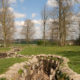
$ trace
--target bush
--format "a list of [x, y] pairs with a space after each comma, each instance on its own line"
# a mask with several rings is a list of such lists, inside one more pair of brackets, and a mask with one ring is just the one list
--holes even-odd
[[[58, 42], [56, 41], [46, 40], [45, 44], [46, 42], [46, 46], [58, 45]], [[39, 40], [38, 42], [37, 40], [37, 45], [44, 45], [44, 41], [43, 40]]]
[[78, 38], [75, 42], [76, 45], [80, 45], [80, 38]]
[[43, 45], [44, 41], [43, 43], [43, 40], [39, 40], [38, 42], [37, 40], [37, 45]]
[[50, 46], [49, 45], [51, 46], [59, 44], [56, 42], [58, 41], [46, 41], [46, 45]]

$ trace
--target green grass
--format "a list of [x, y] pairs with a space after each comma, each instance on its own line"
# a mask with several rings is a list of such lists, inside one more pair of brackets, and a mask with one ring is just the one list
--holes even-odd
[[[23, 45], [19, 44], [14, 44], [14, 46], [25, 48], [20, 52], [19, 53], [19, 54], [28, 55], [44, 54], [54, 54], [64, 56], [70, 59], [69, 65], [70, 67], [71, 68], [76, 72], [80, 74], [80, 46], [68, 46], [62, 47], [54, 46], [50, 47], [36, 46], [31, 46], [33, 45], [26, 46], [24, 43]], [[0, 74], [1, 74], [8, 70], [9, 67], [16, 63], [22, 62], [26, 60], [27, 59], [19, 58], [10, 58], [8, 59], [0, 59]], [[5, 52], [10, 50], [10, 48], [0, 48], [0, 52]]]
[[70, 60], [69, 64], [70, 68], [71, 68], [76, 72], [80, 74], [80, 46], [71, 46], [59, 47], [57, 46], [49, 47], [35, 46], [27, 46], [19, 53], [25, 55], [30, 55], [43, 54], [54, 54], [63, 56], [69, 58]]
[[9, 46], [16, 47], [23, 48], [27, 45], [25, 44], [18, 44], [14, 43], [16, 44], [12, 44]]
[[10, 50], [10, 48], [5, 48], [1, 47], [3, 48], [0, 47], [0, 54], [2, 52], [6, 52]]
[[8, 51], [13, 47], [23, 48], [22, 49], [27, 45], [25, 44], [12, 44], [8, 47], [4, 48], [5, 47], [0, 47], [0, 53], [4, 53]]
[[0, 59], [0, 74], [1, 74], [7, 71], [9, 67], [16, 63], [18, 63], [28, 60], [24, 58], [7, 58], [5, 59]]

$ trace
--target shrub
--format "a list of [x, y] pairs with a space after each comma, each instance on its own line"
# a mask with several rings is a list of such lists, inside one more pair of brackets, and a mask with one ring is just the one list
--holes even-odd
[[22, 75], [23, 71], [24, 72], [21, 68], [18, 72], [18, 74]]
[[78, 38], [75, 42], [76, 45], [80, 45], [80, 38]]
[[[58, 45], [58, 41], [55, 41], [47, 40], [45, 41], [46, 45], [47, 46]], [[37, 40], [37, 45], [44, 45], [44, 41], [43, 40], [39, 40], [38, 42]]]
[[42, 40], [38, 40], [40, 41], [37, 41], [37, 45], [43, 45], [43, 41]]

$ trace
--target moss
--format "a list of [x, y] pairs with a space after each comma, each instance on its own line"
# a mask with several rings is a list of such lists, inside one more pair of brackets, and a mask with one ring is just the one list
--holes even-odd
[[18, 72], [19, 75], [23, 75], [21, 74], [24, 73], [24, 72], [21, 68]]

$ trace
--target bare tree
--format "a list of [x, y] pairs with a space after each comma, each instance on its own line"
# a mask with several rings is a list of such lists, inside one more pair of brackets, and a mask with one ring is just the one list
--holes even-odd
[[51, 41], [56, 41], [54, 40], [58, 41], [58, 22], [56, 21], [52, 21], [50, 24], [49, 31], [50, 29], [50, 37]]
[[14, 22], [14, 18], [13, 14], [9, 9], [9, 5], [7, 0], [1, 0], [2, 5], [1, 3], [2, 7], [0, 13], [1, 17], [0, 15], [1, 28], [0, 26], [1, 30], [2, 39], [4, 40], [4, 47], [7, 47], [7, 45], [13, 38], [14, 33], [15, 31]]
[[[58, 16], [58, 12], [57, 8], [53, 8], [50, 12], [49, 17], [51, 19], [49, 25], [49, 33], [50, 39], [53, 43], [54, 41], [58, 42], [59, 36], [59, 27]], [[57, 44], [58, 44], [58, 43], [57, 42]]]
[[46, 46], [46, 28], [48, 16], [47, 6], [45, 5], [41, 13], [42, 20], [43, 32], [43, 36], [44, 46]]
[[[59, 12], [59, 33], [60, 45], [63, 46], [65, 45], [66, 39], [66, 27], [68, 22], [67, 21], [68, 16], [70, 11], [71, 5], [71, 0], [56, 0], [58, 4]], [[68, 20], [69, 20], [69, 19], [68, 18]]]
[[75, 14], [77, 15], [77, 19], [78, 27], [79, 32], [78, 37], [76, 40], [76, 44], [79, 45], [80, 45], [80, 14], [78, 13], [79, 14]]
[[22, 34], [25, 38], [28, 44], [30, 40], [32, 40], [35, 32], [34, 29], [34, 23], [29, 19], [25, 21], [24, 24], [23, 28], [22, 29], [22, 33], [21, 31]]

